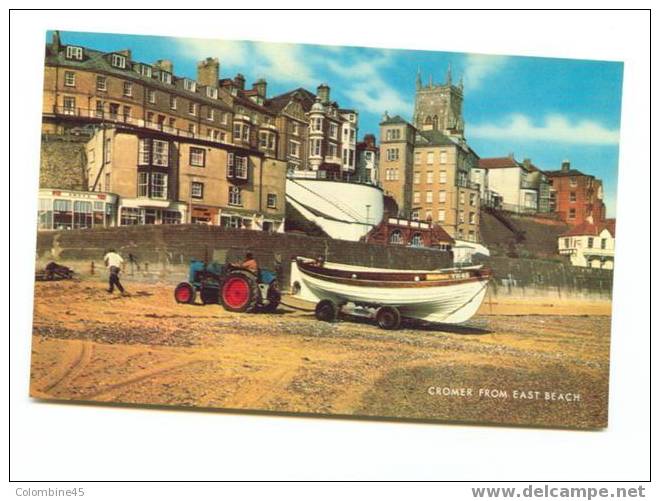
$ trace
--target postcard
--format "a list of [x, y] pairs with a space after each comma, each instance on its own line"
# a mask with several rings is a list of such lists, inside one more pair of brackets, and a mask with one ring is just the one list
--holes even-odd
[[616, 224], [616, 195], [623, 64], [619, 62], [408, 50], [50, 31], [45, 39], [40, 175], [30, 396], [41, 400], [95, 402], [337, 416], [584, 429], [605, 428], [608, 422], [609, 351]]

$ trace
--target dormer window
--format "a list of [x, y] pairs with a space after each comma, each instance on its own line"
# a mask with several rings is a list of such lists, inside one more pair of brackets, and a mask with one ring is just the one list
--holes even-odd
[[152, 77], [152, 67], [144, 64], [140, 64], [139, 69], [139, 73], [140, 75], [145, 77], [150, 78]]
[[206, 93], [207, 97], [214, 99], [217, 99], [218, 93], [218, 92], [217, 88], [211, 87], [207, 87], [206, 89]]
[[111, 58], [111, 62], [112, 66], [123, 69], [126, 67], [126, 57], [122, 55], [116, 54], [112, 54]]
[[159, 80], [164, 83], [169, 84], [173, 83], [172, 82], [172, 74], [166, 71], [160, 70], [159, 73]]
[[188, 79], [183, 79], [184, 89], [191, 92], [195, 92], [196, 90], [196, 82], [192, 80]]
[[82, 47], [72, 46], [67, 46], [66, 49], [66, 59], [82, 60], [83, 58], [83, 49]]

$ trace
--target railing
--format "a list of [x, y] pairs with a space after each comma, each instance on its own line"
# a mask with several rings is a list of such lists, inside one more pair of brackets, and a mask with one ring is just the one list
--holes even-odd
[[582, 251], [584, 255], [596, 256], [609, 257], [613, 257], [614, 255], [614, 250], [612, 249], [590, 248], [586, 248]]
[[538, 208], [536, 205], [532, 206], [526, 206], [514, 204], [505, 203], [501, 203], [498, 208], [502, 210], [518, 214], [532, 214], [538, 212]]

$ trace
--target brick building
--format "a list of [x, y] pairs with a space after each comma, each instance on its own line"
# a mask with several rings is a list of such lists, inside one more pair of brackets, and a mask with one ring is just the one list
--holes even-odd
[[561, 219], [572, 225], [578, 225], [590, 220], [595, 223], [606, 220], [606, 207], [603, 200], [603, 188], [602, 181], [591, 175], [585, 174], [578, 170], [571, 168], [569, 161], [563, 161], [560, 170], [544, 171], [550, 182], [550, 209], [560, 215]]
[[417, 221], [392, 217], [387, 217], [360, 240], [365, 242], [386, 245], [395, 245], [415, 247], [424, 247], [435, 248], [447, 251], [451, 250], [455, 242], [453, 238], [440, 226], [427, 222]]

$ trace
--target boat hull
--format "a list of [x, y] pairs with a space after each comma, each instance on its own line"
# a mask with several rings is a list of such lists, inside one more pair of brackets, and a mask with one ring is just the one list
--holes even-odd
[[419, 281], [397, 281], [395, 276], [385, 276], [390, 280], [362, 280], [344, 276], [324, 276], [320, 270], [305, 269], [305, 265], [296, 260], [292, 264], [291, 281], [297, 291], [296, 296], [308, 301], [317, 302], [324, 299], [329, 299], [339, 304], [349, 302], [357, 304], [377, 307], [382, 306], [392, 306], [397, 307], [403, 317], [443, 323], [461, 323], [470, 319], [477, 311], [485, 296], [489, 277], [487, 273], [475, 275], [459, 270], [455, 279]]

